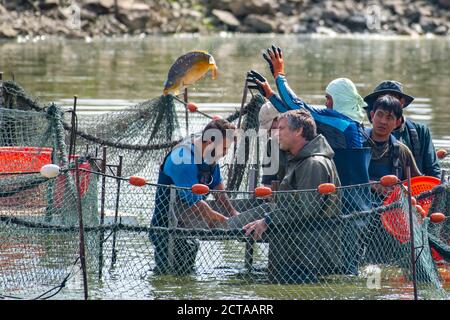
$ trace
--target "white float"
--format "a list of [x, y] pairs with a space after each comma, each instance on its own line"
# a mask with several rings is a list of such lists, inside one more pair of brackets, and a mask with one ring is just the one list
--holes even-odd
[[60, 167], [58, 165], [52, 164], [48, 164], [43, 166], [42, 166], [40, 171], [41, 175], [47, 178], [53, 178], [59, 175], [60, 171]]

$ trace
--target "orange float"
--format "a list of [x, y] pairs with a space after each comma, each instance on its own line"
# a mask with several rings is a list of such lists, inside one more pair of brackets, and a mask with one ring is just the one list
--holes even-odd
[[380, 184], [384, 187], [391, 187], [397, 183], [399, 182], [399, 178], [397, 176], [393, 175], [384, 175], [380, 180]]
[[439, 149], [436, 153], [438, 158], [441, 159], [445, 158], [447, 155], [448, 154], [446, 150], [444, 149]]
[[418, 213], [424, 218], [427, 216], [427, 212], [423, 209], [421, 205], [417, 204], [415, 206]]
[[256, 197], [262, 197], [271, 196], [272, 194], [272, 189], [268, 187], [262, 186], [258, 186], [260, 187], [255, 188], [254, 193]]
[[191, 190], [194, 194], [199, 195], [205, 195], [209, 193], [210, 191], [209, 187], [207, 185], [203, 184], [194, 184], [191, 188]]
[[144, 186], [147, 182], [145, 178], [138, 176], [131, 176], [129, 179], [129, 183], [132, 185], [140, 187]]
[[320, 184], [317, 188], [317, 192], [318, 192], [321, 194], [325, 195], [333, 193], [336, 191], [336, 187], [334, 184], [330, 183], [322, 183], [324, 184]]
[[187, 109], [191, 112], [196, 112], [198, 110], [198, 106], [194, 103], [190, 102], [192, 103], [188, 103], [187, 105]]
[[439, 212], [435, 212], [430, 215], [430, 221], [434, 223], [440, 223], [444, 221], [445, 221], [446, 218], [444, 214]]

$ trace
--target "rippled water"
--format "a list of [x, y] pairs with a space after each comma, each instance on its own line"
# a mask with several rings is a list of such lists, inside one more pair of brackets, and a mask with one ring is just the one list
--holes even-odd
[[[313, 104], [324, 104], [324, 89], [331, 80], [340, 77], [347, 77], [353, 80], [364, 97], [383, 79], [394, 79], [404, 83], [406, 92], [416, 97], [414, 103], [406, 109], [406, 114], [415, 120], [429, 124], [436, 146], [450, 147], [450, 38], [425, 38], [417, 39], [397, 37], [387, 38], [366, 37], [340, 38], [252, 35], [201, 37], [183, 36], [92, 40], [51, 40], [21, 43], [17, 42], [0, 42], [0, 69], [7, 80], [13, 77], [30, 93], [45, 103], [54, 101], [70, 107], [73, 95], [78, 95], [80, 113], [95, 113], [121, 109], [142, 100], [160, 96], [169, 68], [178, 56], [188, 51], [196, 49], [208, 50], [214, 56], [219, 68], [219, 78], [213, 81], [209, 74], [189, 89], [190, 100], [200, 103], [203, 110], [212, 114], [231, 112], [241, 101], [246, 71], [253, 69], [260, 71], [269, 78], [270, 73], [261, 55], [262, 50], [274, 43], [284, 48], [287, 77], [291, 86], [301, 98]], [[143, 298], [237, 298], [261, 298], [261, 287], [265, 293], [268, 286], [236, 289], [226, 285], [218, 289], [216, 282], [203, 282], [198, 279], [185, 279], [181, 281], [163, 277], [149, 280], [148, 292], [141, 292]], [[59, 298], [78, 298], [82, 296], [79, 287], [71, 289], [70, 285]], [[93, 297], [102, 298], [102, 288], [95, 288]], [[275, 292], [265, 298], [284, 298]]]

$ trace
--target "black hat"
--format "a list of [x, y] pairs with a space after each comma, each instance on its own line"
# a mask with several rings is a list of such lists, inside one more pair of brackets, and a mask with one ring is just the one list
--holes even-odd
[[372, 93], [363, 98], [367, 105], [368, 113], [373, 109], [373, 104], [380, 95], [389, 93], [393, 93], [401, 95], [405, 99], [405, 103], [403, 106], [403, 108], [407, 107], [414, 99], [414, 97], [408, 95], [403, 92], [403, 85], [399, 82], [391, 80], [387, 80], [382, 82], [376, 87]]

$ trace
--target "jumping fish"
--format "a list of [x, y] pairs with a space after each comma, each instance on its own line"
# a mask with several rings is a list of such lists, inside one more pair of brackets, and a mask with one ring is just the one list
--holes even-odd
[[175, 94], [179, 93], [181, 89], [191, 85], [201, 78], [211, 69], [212, 79], [216, 79], [217, 75], [218, 69], [213, 56], [206, 51], [191, 51], [179, 57], [171, 67], [169, 71], [167, 79], [164, 84], [163, 94], [166, 95], [171, 92]]

